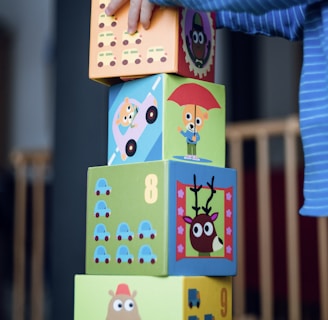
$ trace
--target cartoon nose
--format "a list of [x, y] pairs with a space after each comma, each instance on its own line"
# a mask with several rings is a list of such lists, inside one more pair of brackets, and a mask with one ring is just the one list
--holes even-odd
[[216, 251], [220, 250], [223, 246], [223, 243], [222, 239], [217, 236], [217, 237], [214, 238], [212, 244], [213, 252]]
[[187, 128], [189, 130], [193, 130], [194, 128], [194, 124], [192, 123], [188, 123]]

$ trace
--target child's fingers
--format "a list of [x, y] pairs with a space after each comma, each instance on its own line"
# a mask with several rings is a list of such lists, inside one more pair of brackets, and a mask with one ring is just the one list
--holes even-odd
[[113, 15], [129, 0], [111, 0], [105, 10], [105, 13], [109, 16]]
[[129, 13], [128, 18], [128, 32], [131, 34], [135, 32], [136, 32], [138, 23], [140, 18], [141, 2], [143, 0], [131, 0], [130, 3]]
[[145, 29], [147, 29], [149, 28], [152, 15], [155, 5], [151, 3], [147, 0], [143, 0], [141, 5], [140, 16], [140, 21], [142, 25]]

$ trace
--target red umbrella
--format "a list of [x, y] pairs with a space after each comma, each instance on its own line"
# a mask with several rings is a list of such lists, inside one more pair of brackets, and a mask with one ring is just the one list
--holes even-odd
[[206, 88], [198, 84], [194, 83], [187, 83], [181, 85], [174, 90], [169, 97], [168, 100], [176, 102], [178, 105], [182, 106], [188, 104], [193, 104], [204, 108], [208, 110], [215, 108], [222, 108], [218, 102], [210, 91]]

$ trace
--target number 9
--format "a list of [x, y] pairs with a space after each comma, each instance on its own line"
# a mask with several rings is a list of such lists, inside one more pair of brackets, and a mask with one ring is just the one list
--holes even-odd
[[221, 315], [222, 317], [226, 317], [227, 316], [228, 302], [228, 297], [227, 290], [226, 288], [222, 288], [221, 291]]

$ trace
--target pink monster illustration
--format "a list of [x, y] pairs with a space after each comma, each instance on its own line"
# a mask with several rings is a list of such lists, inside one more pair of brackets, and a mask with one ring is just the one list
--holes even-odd
[[115, 293], [111, 290], [109, 290], [109, 293], [112, 297], [108, 305], [108, 310], [106, 320], [141, 320], [138, 309], [135, 299], [134, 299], [137, 293], [136, 291], [133, 291], [131, 296], [129, 288], [127, 284], [122, 283], [118, 285]]

